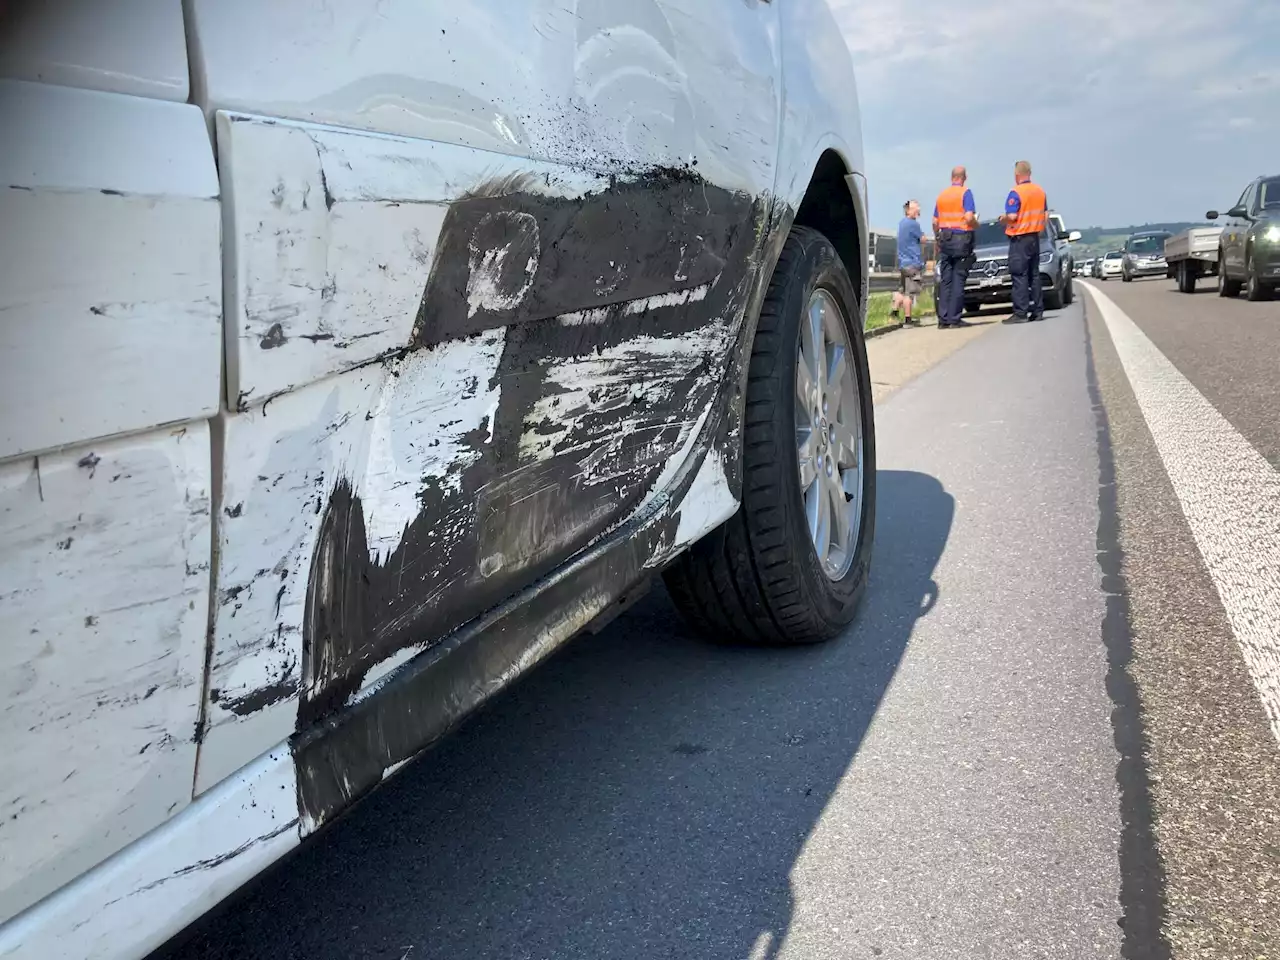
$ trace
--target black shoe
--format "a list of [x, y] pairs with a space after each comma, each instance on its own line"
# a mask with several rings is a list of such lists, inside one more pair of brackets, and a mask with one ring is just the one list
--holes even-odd
[[1029, 318], [1018, 314], [1014, 314], [1002, 320], [1002, 323], [1009, 324], [1020, 324], [1029, 322]]
[[962, 319], [950, 322], [948, 326], [952, 328], [964, 328], [973, 326], [974, 324], [965, 320]]
[[1045, 318], [1044, 314], [1040, 314], [1029, 317], [1029, 322], [1036, 322], [1043, 321]]
[[906, 317], [903, 322], [905, 326], [915, 326], [917, 327], [922, 325], [920, 320], [915, 318], [910, 317]]

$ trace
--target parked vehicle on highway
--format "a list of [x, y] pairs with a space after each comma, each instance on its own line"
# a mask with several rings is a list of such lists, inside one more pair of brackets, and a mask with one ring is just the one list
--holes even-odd
[[[986, 305], [1012, 302], [1012, 281], [1008, 266], [1009, 241], [1003, 224], [992, 220], [979, 223], [975, 237], [974, 262], [965, 285], [965, 309], [973, 314]], [[1070, 243], [1071, 233], [1064, 238], [1059, 238], [1057, 225], [1051, 218], [1040, 238], [1040, 272], [1045, 305], [1049, 309], [1058, 309], [1072, 302], [1074, 295], [1073, 280], [1069, 263], [1059, 243]]]
[[1095, 258], [1088, 258], [1081, 265], [1080, 274], [1086, 277], [1093, 277], [1096, 260]]
[[1124, 245], [1121, 265], [1121, 274], [1124, 282], [1132, 282], [1135, 278], [1162, 275], [1167, 274], [1167, 267], [1164, 251], [1164, 243], [1172, 235], [1166, 231], [1145, 231], [1131, 234]]
[[1080, 239], [1081, 235], [1078, 231], [1073, 233], [1067, 229], [1063, 216], [1055, 211], [1048, 211], [1047, 218], [1055, 229], [1055, 240], [1060, 256], [1064, 262], [1071, 277], [1075, 275], [1075, 258], [1071, 246], [1073, 242]]
[[1203, 276], [1218, 274], [1218, 256], [1222, 227], [1194, 227], [1172, 236], [1165, 241], [1165, 258], [1168, 264], [1168, 276], [1176, 279], [1180, 292], [1193, 293], [1198, 279]]
[[1117, 250], [1107, 252], [1099, 262], [1098, 280], [1106, 280], [1123, 275], [1123, 260], [1124, 254], [1123, 250]]
[[797, 645], [830, 639], [850, 624], [867, 582], [875, 515], [875, 436], [864, 337], [868, 203], [854, 74], [844, 38], [822, 0], [753, 3], [605, 0], [518, 17], [500, 0], [389, 5], [353, 0], [319, 9], [309, 0], [148, 2], [128, 4], [22, 5], [0, 50], [0, 212], [10, 242], [0, 263], [0, 597], [0, 752], [0, 957], [127, 959], [142, 956], [374, 789], [477, 706], [575, 635], [606, 623], [660, 575], [691, 624], [717, 640]]
[[[1221, 296], [1236, 296], [1243, 287], [1249, 300], [1269, 300], [1280, 285], [1280, 176], [1258, 177], [1245, 188], [1238, 201], [1225, 215], [1227, 220], [1221, 232], [1218, 257], [1218, 289]], [[1208, 211], [1207, 216], [1211, 221], [1218, 218], [1217, 211]]]

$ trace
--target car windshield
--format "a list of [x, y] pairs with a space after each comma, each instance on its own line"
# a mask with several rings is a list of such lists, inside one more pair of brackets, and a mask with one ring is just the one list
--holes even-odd
[[1260, 208], [1265, 209], [1280, 209], [1280, 177], [1274, 177], [1262, 181], [1259, 186]]
[[1130, 238], [1127, 244], [1127, 249], [1130, 253], [1143, 254], [1162, 253], [1166, 236], [1162, 235], [1153, 235], [1137, 236]]
[[1104, 259], [1109, 260], [1114, 260], [1122, 258], [1122, 253], [1118, 251], [1114, 251], [1106, 254]]
[[[984, 223], [980, 223], [976, 231], [975, 244], [979, 246], [1003, 244], [1008, 242], [1004, 224], [994, 221]], [[1040, 235], [1043, 240], [1046, 236], [1046, 232], [1042, 231]]]

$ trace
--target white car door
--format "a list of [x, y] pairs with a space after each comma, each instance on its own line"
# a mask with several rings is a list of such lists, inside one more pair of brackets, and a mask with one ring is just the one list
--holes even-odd
[[58, 3], [9, 5], [0, 45], [0, 302], [0, 757], [0, 921], [5, 921], [184, 810], [191, 800], [208, 622], [213, 482], [208, 419], [218, 408], [222, 354], [219, 183], [202, 111], [188, 103], [188, 71], [181, 6], [168, 0], [133, 0], [122, 4]]
[[[765, 0], [479, 0], [447, 6], [410, 1], [197, 0], [191, 4], [197, 98], [214, 118], [225, 207], [227, 416], [221, 424], [216, 589], [208, 697], [196, 789], [203, 792], [258, 755], [373, 689], [391, 670], [555, 567], [657, 494], [709, 409], [739, 324], [770, 211], [779, 118], [776, 10]], [[388, 731], [359, 758], [323, 756], [324, 771], [298, 759], [304, 830], [328, 816], [372, 778], [421, 747], [410, 732]]]

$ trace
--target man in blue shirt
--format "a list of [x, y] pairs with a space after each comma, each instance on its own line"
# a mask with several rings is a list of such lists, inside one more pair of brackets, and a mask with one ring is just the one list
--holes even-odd
[[919, 325], [919, 321], [912, 318], [912, 307], [922, 288], [923, 260], [921, 246], [923, 231], [918, 222], [920, 207], [917, 201], [909, 200], [904, 205], [904, 216], [899, 225], [897, 239], [897, 258], [900, 275], [900, 289], [893, 294], [892, 313], [896, 317], [900, 307], [903, 311], [905, 325]]

